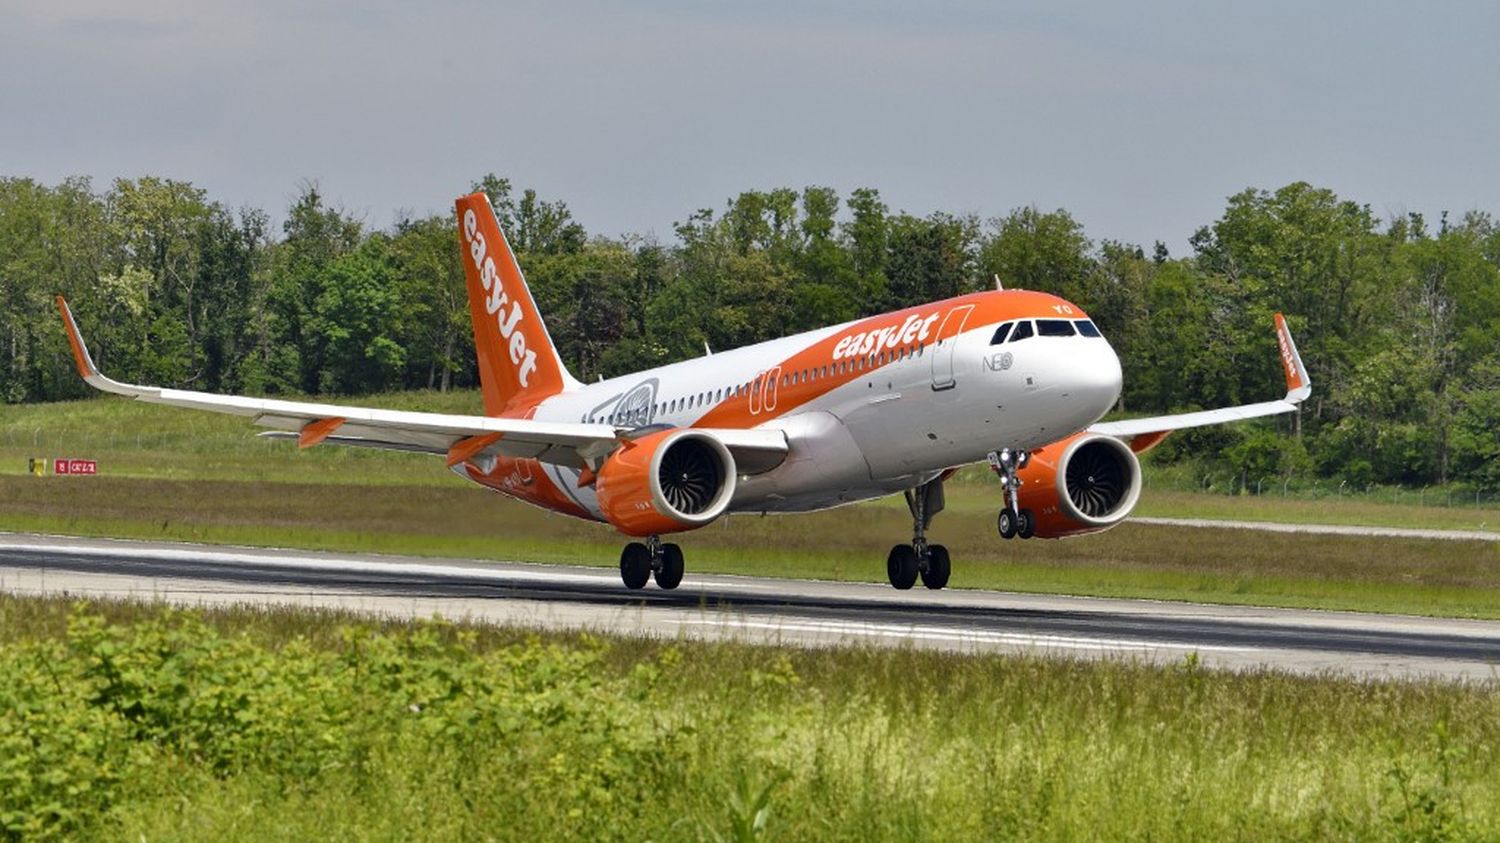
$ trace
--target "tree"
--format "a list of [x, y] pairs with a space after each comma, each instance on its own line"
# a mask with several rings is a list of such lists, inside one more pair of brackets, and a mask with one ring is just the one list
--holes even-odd
[[1093, 268], [1089, 254], [1092, 244], [1084, 235], [1082, 226], [1063, 209], [1046, 213], [1041, 212], [1033, 205], [1012, 210], [1007, 216], [989, 221], [994, 233], [983, 245], [980, 252], [980, 267], [987, 278], [997, 274], [1007, 287], [1050, 292], [1070, 299], [1077, 298], [1085, 279]]
[[322, 350], [323, 369], [318, 373], [318, 391], [352, 394], [390, 389], [399, 384], [399, 375], [406, 361], [406, 350], [401, 341], [402, 302], [394, 276], [387, 237], [378, 234], [366, 239], [359, 247], [330, 261], [321, 271], [318, 285], [319, 293], [307, 323], [307, 333]]
[[977, 229], [974, 219], [938, 213], [926, 218], [918, 218], [903, 214], [888, 219], [889, 252], [885, 262], [890, 296], [885, 304], [887, 308], [905, 307], [959, 295], [974, 288], [972, 265]]

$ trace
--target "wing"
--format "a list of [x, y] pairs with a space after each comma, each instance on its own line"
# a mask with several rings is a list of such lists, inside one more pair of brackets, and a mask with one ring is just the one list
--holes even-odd
[[1280, 356], [1287, 385], [1287, 392], [1283, 399], [1246, 405], [1173, 415], [1098, 423], [1088, 428], [1089, 432], [1113, 436], [1128, 440], [1133, 450], [1140, 452], [1154, 446], [1174, 430], [1217, 424], [1293, 412], [1301, 402], [1311, 395], [1311, 382], [1282, 314], [1276, 313], [1275, 320]]
[[[145, 402], [243, 416], [271, 431], [262, 435], [296, 440], [301, 448], [323, 443], [428, 453], [445, 456], [449, 466], [489, 454], [538, 461], [579, 469], [595, 467], [633, 433], [612, 425], [442, 414], [224, 395], [121, 383], [102, 375], [94, 364], [65, 300], [59, 295], [57, 301], [79, 373], [86, 382], [97, 389]], [[789, 446], [781, 430], [711, 430], [704, 431], [720, 438], [746, 471], [764, 471], [780, 463]]]

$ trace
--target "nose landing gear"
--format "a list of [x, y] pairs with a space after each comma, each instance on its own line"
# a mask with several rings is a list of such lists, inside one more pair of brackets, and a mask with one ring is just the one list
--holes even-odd
[[914, 521], [914, 536], [911, 544], [895, 545], [888, 556], [888, 578], [892, 586], [903, 591], [912, 588], [919, 577], [925, 587], [934, 590], [942, 589], [947, 585], [951, 572], [951, 561], [947, 548], [939, 544], [929, 544], [924, 536], [933, 517], [945, 507], [945, 501], [941, 479], [936, 479], [904, 493]]
[[1031, 461], [1029, 451], [1004, 448], [988, 453], [989, 464], [998, 476], [1006, 501], [997, 518], [998, 532], [1003, 539], [1010, 539], [1018, 536], [1024, 539], [1031, 538], [1035, 532], [1035, 518], [1031, 510], [1019, 508], [1019, 491], [1024, 482], [1017, 474]]
[[626, 545], [622, 552], [620, 564], [621, 578], [626, 587], [633, 590], [643, 588], [653, 575], [659, 588], [666, 590], [675, 589], [681, 582], [685, 569], [684, 555], [676, 543], [662, 543], [658, 536], [651, 536], [645, 543], [633, 542]]

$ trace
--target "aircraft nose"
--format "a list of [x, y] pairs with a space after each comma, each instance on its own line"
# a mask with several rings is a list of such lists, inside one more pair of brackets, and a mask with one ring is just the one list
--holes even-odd
[[1107, 342], [1095, 339], [1083, 342], [1070, 373], [1070, 393], [1087, 410], [1093, 423], [1114, 407], [1121, 393], [1123, 377], [1119, 358]]

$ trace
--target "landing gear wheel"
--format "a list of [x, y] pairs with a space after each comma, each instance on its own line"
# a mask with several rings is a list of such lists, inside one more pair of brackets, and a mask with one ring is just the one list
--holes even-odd
[[1017, 518], [1014, 512], [1007, 507], [1000, 510], [997, 520], [997, 526], [999, 534], [1002, 539], [1011, 539], [1015, 537], [1017, 533]]
[[1023, 539], [1030, 539], [1035, 533], [1036, 524], [1034, 515], [1030, 509], [1022, 509], [1019, 513], [1019, 517], [1017, 525], [1017, 535]]
[[915, 550], [909, 545], [897, 545], [892, 548], [888, 557], [888, 577], [891, 585], [899, 590], [908, 590], [914, 585], [918, 575], [918, 562]]
[[925, 569], [921, 571], [921, 578], [923, 583], [928, 589], [937, 590], [944, 588], [947, 584], [951, 573], [951, 561], [947, 548], [943, 545], [928, 545], [928, 564]]
[[631, 542], [625, 546], [622, 552], [620, 564], [620, 570], [622, 581], [627, 588], [634, 590], [644, 588], [651, 575], [651, 553], [645, 544], [638, 542]]
[[658, 587], [665, 590], [675, 589], [680, 583], [684, 574], [685, 567], [683, 554], [679, 546], [674, 543], [663, 544], [659, 568], [654, 573], [655, 580]]

